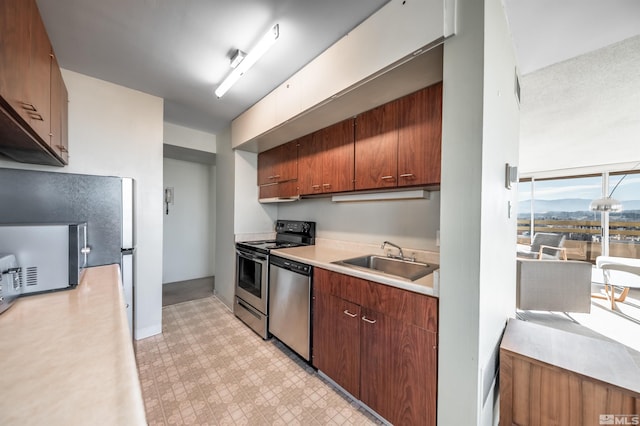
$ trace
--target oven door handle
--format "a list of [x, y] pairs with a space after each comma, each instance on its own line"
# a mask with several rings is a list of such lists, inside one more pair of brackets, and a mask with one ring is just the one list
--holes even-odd
[[237, 255], [244, 258], [255, 261], [260, 262], [266, 262], [268, 258], [261, 256], [254, 255], [238, 250], [236, 250]]

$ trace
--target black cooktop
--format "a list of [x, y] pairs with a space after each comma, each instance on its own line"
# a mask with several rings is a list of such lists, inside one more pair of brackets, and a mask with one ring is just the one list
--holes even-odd
[[276, 238], [269, 240], [246, 241], [236, 243], [236, 246], [249, 250], [268, 254], [270, 250], [275, 249], [288, 248], [315, 244], [315, 222], [306, 222], [296, 221], [278, 220], [275, 227], [276, 231]]

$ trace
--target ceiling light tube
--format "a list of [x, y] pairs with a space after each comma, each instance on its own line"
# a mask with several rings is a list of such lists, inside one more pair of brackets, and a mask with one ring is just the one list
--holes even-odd
[[219, 98], [223, 96], [239, 79], [243, 74], [257, 62], [276, 41], [279, 36], [279, 25], [275, 24], [261, 39], [258, 43], [247, 55], [240, 63], [223, 81], [216, 89], [214, 93]]

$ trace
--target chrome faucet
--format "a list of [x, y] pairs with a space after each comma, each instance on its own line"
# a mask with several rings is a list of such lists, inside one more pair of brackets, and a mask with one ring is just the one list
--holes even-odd
[[388, 241], [384, 241], [381, 246], [381, 249], [384, 250], [385, 246], [389, 245], [398, 249], [399, 251], [399, 255], [397, 256], [392, 255], [388, 252], [387, 257], [395, 258], [403, 260], [405, 259], [404, 256], [403, 251], [401, 247], [395, 244]]

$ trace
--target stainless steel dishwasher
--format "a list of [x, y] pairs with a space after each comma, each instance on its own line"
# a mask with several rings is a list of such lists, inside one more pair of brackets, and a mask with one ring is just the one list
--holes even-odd
[[310, 361], [310, 315], [312, 266], [305, 264], [271, 255], [269, 273], [269, 332], [288, 346], [306, 360]]

